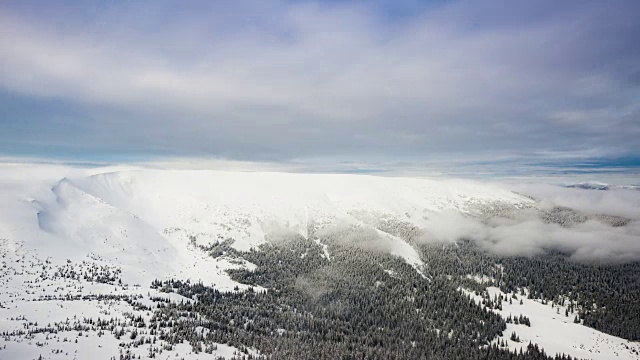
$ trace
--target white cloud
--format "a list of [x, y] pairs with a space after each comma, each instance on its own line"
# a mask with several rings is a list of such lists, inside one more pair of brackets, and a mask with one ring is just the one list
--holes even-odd
[[623, 189], [607, 191], [599, 191], [571, 188], [566, 188], [559, 186], [544, 184], [520, 184], [509, 186], [519, 192], [527, 194], [534, 197], [548, 201], [556, 205], [563, 206], [594, 214], [605, 214], [621, 216], [633, 219], [640, 220], [640, 191]]
[[[369, 7], [350, 5], [289, 4], [276, 2], [260, 2], [181, 11], [157, 5], [152, 11], [133, 5], [119, 5], [84, 22], [72, 16], [56, 22], [7, 10], [0, 18], [0, 85], [9, 91], [33, 97], [51, 98], [82, 105], [88, 115], [66, 120], [80, 126], [80, 134], [62, 133], [56, 144], [68, 142], [85, 146], [126, 147], [140, 151], [170, 148], [178, 152], [215, 154], [239, 158], [316, 156], [320, 155], [368, 153], [372, 155], [462, 151], [523, 151], [555, 148], [560, 151], [583, 148], [585, 138], [609, 148], [613, 138], [627, 138], [628, 134], [620, 131], [603, 139], [600, 127], [585, 126], [633, 112], [637, 102], [618, 84], [626, 69], [612, 65], [598, 70], [591, 64], [613, 56], [624, 61], [635, 58], [617, 48], [625, 45], [627, 30], [615, 27], [606, 31], [592, 17], [607, 5], [578, 6], [557, 11], [571, 18], [552, 17], [526, 19], [515, 7], [506, 9], [503, 17], [491, 12], [500, 9], [463, 2], [434, 7], [400, 21], [385, 20]], [[581, 128], [553, 121], [559, 116], [565, 118], [580, 118]], [[612, 9], [605, 18], [626, 19], [626, 11]], [[601, 102], [597, 109], [585, 108], [584, 103], [596, 97]], [[39, 129], [19, 133], [27, 142]], [[509, 15], [524, 17], [519, 24], [510, 23]], [[596, 33], [605, 39], [601, 42], [589, 36]]]
[[[455, 213], [442, 213], [430, 218], [423, 228], [425, 241], [451, 242], [464, 238], [475, 241], [483, 248], [498, 255], [509, 256], [527, 256], [543, 254], [550, 250], [559, 250], [570, 254], [572, 258], [578, 261], [597, 262], [624, 262], [640, 260], [640, 191], [630, 190], [616, 190], [604, 191], [573, 189], [541, 184], [520, 185], [520, 192], [536, 196], [539, 201], [538, 210], [530, 209], [512, 211], [502, 215], [497, 215], [484, 221]], [[550, 211], [557, 206], [569, 207], [583, 212], [587, 219], [567, 226], [544, 220], [543, 211]], [[595, 215], [602, 214], [622, 216], [630, 221], [624, 226], [615, 226]]]

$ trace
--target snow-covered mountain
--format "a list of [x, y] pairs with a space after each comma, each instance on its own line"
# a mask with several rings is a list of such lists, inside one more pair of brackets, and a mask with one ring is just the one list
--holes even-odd
[[[263, 242], [270, 232], [287, 231], [306, 237], [310, 227], [320, 228], [341, 223], [361, 223], [364, 215], [402, 220], [420, 227], [429, 216], [444, 211], [471, 213], [485, 206], [508, 206], [520, 208], [534, 205], [531, 199], [493, 186], [462, 181], [441, 181], [422, 179], [376, 177], [372, 176], [169, 170], [126, 170], [83, 176], [72, 176], [53, 181], [44, 181], [34, 193], [23, 193], [16, 203], [24, 212], [23, 224], [32, 233], [18, 238], [44, 253], [50, 249], [55, 257], [57, 249], [66, 248], [64, 256], [81, 258], [89, 254], [96, 254], [114, 263], [132, 268], [129, 274], [144, 272], [138, 282], [175, 274], [214, 282], [218, 278], [205, 279], [206, 272], [185, 270], [194, 267], [194, 257], [198, 258], [188, 246], [193, 237], [199, 245], [206, 245], [227, 239], [234, 239], [232, 246], [238, 250], [247, 250]], [[411, 262], [418, 262], [417, 255], [405, 241], [389, 236], [397, 250]], [[206, 267], [209, 259], [200, 259]], [[43, 238], [47, 238], [47, 244], [42, 245]], [[26, 204], [25, 198], [33, 199]]]
[[[231, 279], [225, 270], [236, 268], [253, 269], [255, 265], [245, 260], [226, 257], [210, 257], [199, 248], [228, 240], [237, 251], [246, 251], [268, 241], [275, 234], [289, 233], [306, 238], [337, 226], [356, 226], [374, 230], [391, 254], [401, 257], [422, 275], [424, 264], [412, 244], [376, 225], [381, 218], [422, 229], [440, 213], [452, 213], [473, 217], [495, 210], [537, 208], [537, 203], [532, 198], [481, 182], [347, 175], [308, 174], [107, 168], [89, 169], [44, 165], [3, 165], [0, 169], [0, 237], [3, 259], [3, 268], [0, 281], [5, 290], [0, 295], [0, 331], [15, 334], [5, 337], [0, 357], [35, 357], [46, 349], [50, 358], [70, 358], [69, 351], [76, 358], [85, 358], [97, 347], [104, 347], [110, 356], [122, 350], [117, 341], [85, 332], [91, 338], [60, 346], [61, 334], [56, 337], [20, 334], [20, 329], [36, 329], [36, 323], [70, 324], [82, 317], [99, 316], [125, 321], [133, 309], [120, 302], [101, 302], [64, 301], [79, 296], [118, 295], [140, 297], [147, 304], [153, 296], [182, 301], [188, 301], [175, 294], [165, 294], [149, 287], [152, 281], [172, 278], [202, 282], [222, 290], [243, 290], [249, 287]], [[183, 356], [195, 356], [188, 348], [176, 347], [166, 353]], [[217, 355], [230, 356], [236, 350], [220, 343]], [[69, 336], [76, 337], [71, 325], [65, 325]], [[323, 239], [314, 235], [313, 240], [322, 245]]]

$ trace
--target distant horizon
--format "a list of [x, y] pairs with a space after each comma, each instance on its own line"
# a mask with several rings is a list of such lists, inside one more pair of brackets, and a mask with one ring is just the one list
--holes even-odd
[[446, 161], [413, 163], [406, 162], [388, 163], [329, 162], [325, 161], [308, 162], [300, 161], [279, 162], [234, 160], [214, 158], [154, 157], [130, 157], [126, 159], [102, 160], [59, 158], [9, 157], [0, 156], [0, 164], [49, 165], [68, 166], [81, 168], [126, 167], [145, 169], [239, 171], [278, 172], [320, 174], [348, 174], [386, 176], [472, 179], [490, 181], [522, 181], [569, 185], [584, 183], [633, 186], [640, 186], [640, 166], [635, 159], [584, 159], [572, 162], [524, 162], [514, 161], [488, 162], [484, 161], [447, 163]]

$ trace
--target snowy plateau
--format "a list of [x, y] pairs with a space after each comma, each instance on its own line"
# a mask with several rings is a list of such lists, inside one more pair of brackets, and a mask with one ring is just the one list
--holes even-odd
[[[313, 241], [323, 247], [323, 256], [330, 262], [332, 255], [321, 234], [339, 227], [357, 227], [367, 229], [377, 236], [376, 243], [408, 264], [423, 278], [429, 278], [425, 263], [411, 243], [379, 224], [393, 222], [408, 224], [419, 229], [428, 228], [439, 214], [446, 213], [462, 217], [483, 218], [488, 213], [510, 209], [535, 211], [540, 205], [536, 199], [494, 185], [464, 180], [441, 180], [355, 175], [212, 171], [208, 170], [164, 170], [118, 167], [88, 168], [54, 165], [2, 164], [0, 168], [0, 333], [0, 359], [107, 359], [155, 357], [161, 359], [240, 358], [261, 355], [258, 349], [221, 343], [205, 346], [200, 352], [187, 342], [175, 344], [154, 334], [148, 325], [154, 322], [152, 309], [162, 304], [185, 303], [197, 301], [151, 285], [155, 281], [174, 279], [202, 284], [229, 292], [266, 291], [264, 287], [247, 285], [234, 280], [227, 272], [234, 269], [252, 270], [257, 266], [249, 261], [226, 253], [212, 258], [205, 249], [226, 240], [237, 253], [249, 251], [282, 234], [293, 234]], [[615, 337], [573, 322], [573, 314], [566, 317], [564, 304], [544, 304], [537, 300], [525, 298], [523, 304], [506, 305], [496, 312], [505, 319], [516, 312], [529, 317], [534, 326], [508, 324], [502, 339], [498, 337], [493, 342], [508, 342], [508, 348], [517, 351], [531, 340], [551, 354], [564, 353], [578, 358], [599, 359], [638, 359], [640, 351], [638, 343]], [[516, 343], [508, 340], [512, 330], [517, 330], [522, 342]], [[481, 302], [481, 295], [461, 287], [461, 291]], [[488, 287], [490, 296], [505, 295], [498, 288]], [[108, 324], [109, 331], [101, 330], [101, 325]], [[478, 282], [491, 280], [477, 277]]]

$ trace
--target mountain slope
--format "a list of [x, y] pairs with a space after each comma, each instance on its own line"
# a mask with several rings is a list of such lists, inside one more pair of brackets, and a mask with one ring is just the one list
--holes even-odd
[[[129, 355], [162, 354], [164, 358], [248, 354], [258, 354], [257, 350], [230, 340], [254, 326], [262, 326], [259, 336], [283, 336], [286, 326], [301, 327], [298, 316], [322, 319], [322, 326], [353, 326], [341, 320], [347, 302], [372, 301], [377, 305], [361, 315], [358, 308], [350, 310], [365, 317], [377, 313], [369, 322], [384, 324], [388, 316], [395, 319], [394, 306], [402, 306], [397, 319], [429, 333], [420, 338], [439, 341], [441, 328], [460, 330], [469, 352], [478, 350], [473, 328], [454, 326], [457, 316], [493, 324], [480, 338], [500, 340], [500, 316], [484, 313], [456, 290], [449, 274], [435, 271], [439, 265], [427, 263], [422, 231], [448, 218], [446, 227], [466, 226], [462, 219], [469, 218], [478, 224], [496, 214], [539, 211], [539, 203], [529, 197], [479, 182], [345, 175], [134, 169], [82, 169], [38, 165], [0, 168], [0, 242], [3, 260], [0, 282], [6, 290], [0, 297], [0, 326], [7, 349], [0, 351], [0, 357], [35, 357], [46, 353], [51, 358], [83, 357], [98, 346], [106, 349], [105, 358], [129, 351]], [[155, 324], [159, 316], [172, 316], [176, 310], [183, 313], [173, 320], [182, 324], [175, 330], [169, 327], [156, 346], [143, 341], [157, 335]], [[464, 313], [441, 312], [450, 301], [466, 309]], [[185, 333], [201, 337], [189, 346], [179, 338]], [[214, 317], [205, 314], [221, 307], [230, 313]], [[254, 324], [243, 317], [249, 315], [265, 319]], [[225, 331], [214, 335], [202, 323]], [[190, 304], [205, 304], [215, 298], [214, 305], [195, 308]], [[365, 327], [349, 330], [355, 339]], [[403, 338], [390, 337], [401, 350]], [[627, 351], [618, 346], [597, 351]], [[374, 342], [373, 348], [394, 351]], [[209, 347], [209, 354], [198, 349], [203, 344]], [[637, 345], [630, 343], [628, 351], [637, 351]], [[185, 328], [192, 320], [201, 325]], [[310, 315], [303, 308], [321, 311]], [[97, 317], [106, 322], [96, 327]], [[390, 307], [385, 314], [379, 313], [384, 306]], [[424, 290], [424, 299], [415, 294]], [[462, 259], [473, 264], [474, 258]]]

